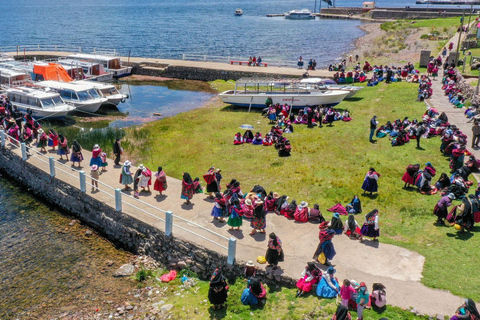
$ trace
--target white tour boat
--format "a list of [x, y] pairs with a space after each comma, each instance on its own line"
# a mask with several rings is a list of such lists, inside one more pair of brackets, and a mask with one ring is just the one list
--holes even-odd
[[107, 83], [104, 83], [97, 81], [80, 80], [73, 82], [79, 84], [84, 84], [93, 86], [97, 91], [100, 95], [108, 100], [102, 105], [107, 106], [117, 106], [120, 102], [124, 103], [129, 96], [127, 94], [123, 94], [119, 92], [115, 85]]
[[[106, 72], [102, 64], [93, 62], [84, 61], [71, 59], [58, 59], [57, 63], [61, 64], [64, 67], [68, 70], [67, 68], [76, 69], [78, 68], [83, 70], [83, 74], [84, 78], [97, 81], [104, 81], [104, 82], [113, 80], [113, 73]], [[71, 75], [73, 79], [76, 77]]]
[[304, 85], [299, 85], [301, 79], [283, 79], [279, 80], [261, 79], [239, 79], [236, 83], [235, 89], [223, 92], [219, 95], [223, 102], [234, 105], [258, 108], [264, 108], [267, 98], [270, 97], [274, 104], [286, 104], [290, 105], [294, 108], [303, 108], [306, 106], [315, 106], [319, 105], [332, 106], [339, 104], [350, 92], [349, 91], [335, 90], [306, 89]]
[[308, 78], [306, 79], [302, 79], [300, 82], [301, 85], [305, 85], [307, 89], [329, 90], [333, 90], [350, 91], [346, 98], [351, 98], [359, 91], [364, 87], [360, 86], [354, 86], [337, 84], [336, 82], [330, 79], [312, 78]]
[[49, 88], [58, 92], [63, 99], [67, 102], [75, 106], [77, 111], [82, 111], [88, 113], [93, 113], [97, 111], [103, 103], [104, 103], [108, 100], [100, 96], [93, 86], [84, 84], [67, 83], [63, 82], [55, 81], [43, 81], [35, 83], [42, 87]]
[[310, 10], [306, 9], [301, 9], [303, 10], [292, 10], [287, 13], [285, 13], [285, 19], [315, 19], [315, 17]]
[[239, 8], [237, 8], [234, 13], [235, 16], [242, 16], [243, 14], [243, 10]]
[[10, 88], [5, 91], [5, 92], [13, 106], [17, 107], [19, 111], [26, 114], [30, 109], [34, 118], [39, 119], [47, 118], [50, 119], [62, 119], [70, 112], [75, 110], [75, 108], [64, 101], [56, 91], [41, 88], [22, 86]]
[[126, 76], [131, 75], [132, 67], [126, 67], [122, 66], [120, 57], [107, 55], [93, 54], [78, 53], [67, 56], [68, 59], [72, 59], [77, 60], [89, 62], [99, 63], [102, 65], [106, 72], [113, 74], [113, 77], [117, 78]]
[[15, 59], [9, 55], [4, 53], [1, 53], [0, 51], [0, 62], [4, 62], [15, 61]]
[[0, 66], [0, 87], [10, 87], [14, 86], [21, 85], [31, 82], [31, 77], [28, 73], [23, 71], [23, 70], [11, 68], [4, 67]]

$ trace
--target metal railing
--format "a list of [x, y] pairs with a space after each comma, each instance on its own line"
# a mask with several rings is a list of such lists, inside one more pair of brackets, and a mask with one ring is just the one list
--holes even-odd
[[[7, 134], [4, 130], [0, 130], [0, 142], [2, 147], [5, 148], [7, 144], [7, 139], [10, 139], [10, 146], [16, 149], [21, 148], [21, 157], [23, 161], [27, 161], [29, 157], [33, 157], [46, 165], [45, 172], [49, 173], [53, 179], [58, 178], [59, 173], [71, 178], [78, 183], [76, 186], [64, 179], [59, 179], [77, 188], [82, 192], [86, 194], [87, 186], [87, 179], [97, 182], [103, 188], [97, 188], [99, 192], [106, 194], [109, 198], [113, 199], [112, 204], [106, 204], [115, 208], [116, 211], [125, 213], [123, 209], [125, 204], [137, 212], [164, 223], [164, 231], [167, 236], [172, 236], [173, 232], [173, 227], [196, 236], [217, 246], [228, 251], [227, 263], [232, 265], [235, 261], [236, 251], [236, 238], [229, 238], [182, 217], [175, 215], [170, 211], [166, 211], [156, 207], [146, 202], [123, 193], [117, 188], [115, 188], [88, 175], [83, 171], [77, 171], [78, 174], [72, 174], [72, 168], [40, 152]], [[222, 244], [206, 236], [200, 234], [178, 224], [174, 223], [174, 219], [183, 222], [189, 226], [203, 230], [209, 234], [224, 240], [228, 240], [228, 246]], [[148, 211], [139, 207], [142, 205], [148, 207]], [[164, 218], [153, 213], [151, 212], [160, 213]]]
[[11, 53], [16, 52], [17, 56], [21, 55], [27, 52], [46, 51], [60, 52], [85, 53], [90, 53], [102, 55], [111, 55], [115, 56], [120, 53], [116, 49], [112, 49], [91, 47], [87, 47], [67, 45], [59, 45], [39, 44], [34, 45], [24, 45], [8, 46], [4, 46], [0, 47], [0, 52], [5, 53]]
[[[193, 61], [216, 62], [222, 63], [226, 63], [230, 64], [231, 61], [249, 61], [249, 57], [227, 56], [202, 55], [198, 54], [190, 54], [184, 53], [179, 56], [181, 60]], [[292, 68], [297, 67], [297, 61], [283, 60], [276, 58], [262, 57], [262, 63], [266, 63], [270, 66], [283, 67], [287, 67]]]

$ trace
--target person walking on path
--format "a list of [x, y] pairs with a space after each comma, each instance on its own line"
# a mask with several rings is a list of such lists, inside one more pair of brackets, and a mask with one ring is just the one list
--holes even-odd
[[269, 236], [268, 248], [265, 256], [269, 267], [273, 266], [273, 270], [277, 269], [278, 262], [280, 262], [284, 261], [284, 253], [282, 248], [282, 244], [281, 240], [277, 237], [275, 233], [270, 233]]
[[94, 192], [95, 190], [98, 191], [98, 182], [99, 178], [98, 165], [93, 164], [91, 168], [91, 174], [90, 172], [92, 188], [91, 191]]
[[159, 195], [162, 195], [162, 192], [167, 189], [167, 182], [166, 175], [161, 166], [159, 166], [158, 169], [158, 171], [154, 174], [156, 178], [154, 185], [154, 190], [159, 192]]
[[185, 172], [183, 175], [182, 185], [181, 196], [182, 199], [186, 200], [185, 203], [187, 205], [191, 204], [190, 200], [193, 198], [194, 190], [194, 185], [191, 177], [190, 174]]
[[117, 166], [121, 165], [119, 164], [121, 155], [123, 152], [123, 150], [121, 146], [120, 138], [117, 138], [114, 143], [113, 146], [113, 152], [115, 156], [114, 164]]
[[472, 148], [477, 148], [480, 146], [478, 146], [480, 139], [480, 127], [478, 123], [478, 121], [475, 121], [473, 126], [472, 129], [473, 136], [472, 143]]
[[133, 181], [132, 173], [130, 172], [131, 162], [127, 160], [126, 160], [123, 165], [121, 174], [120, 179], [120, 183], [125, 186], [125, 190], [129, 190], [130, 189], [129, 184], [131, 184]]
[[370, 121], [370, 131], [369, 142], [374, 143], [373, 137], [377, 128], [377, 117], [375, 114], [372, 119]]
[[[335, 234], [334, 230], [328, 229], [328, 221], [324, 221], [319, 226], [319, 244], [313, 256], [313, 259], [325, 265], [329, 265], [328, 260], [331, 260], [336, 254], [332, 240]], [[323, 253], [322, 259], [318, 258]]]
[[74, 140], [72, 145], [71, 147], [72, 151], [70, 161], [71, 159], [72, 165], [73, 167], [76, 161], [77, 163], [78, 161], [78, 168], [82, 167], [81, 166], [81, 162], [83, 161], [82, 148], [79, 143], [75, 140]]

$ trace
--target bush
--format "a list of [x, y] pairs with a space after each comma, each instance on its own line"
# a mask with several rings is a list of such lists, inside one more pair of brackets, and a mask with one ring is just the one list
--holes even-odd
[[420, 36], [420, 39], [429, 39], [429, 35], [428, 34], [424, 34]]
[[150, 277], [151, 277], [153, 273], [151, 270], [147, 270], [143, 268], [143, 265], [140, 270], [135, 274], [135, 280], [142, 282], [146, 280]]

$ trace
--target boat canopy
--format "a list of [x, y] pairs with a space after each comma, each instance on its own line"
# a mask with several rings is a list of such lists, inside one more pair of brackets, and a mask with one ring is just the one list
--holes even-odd
[[73, 80], [62, 65], [54, 63], [50, 63], [47, 65], [34, 65], [33, 71], [38, 81], [47, 81], [49, 80], [65, 82], [70, 82]]

